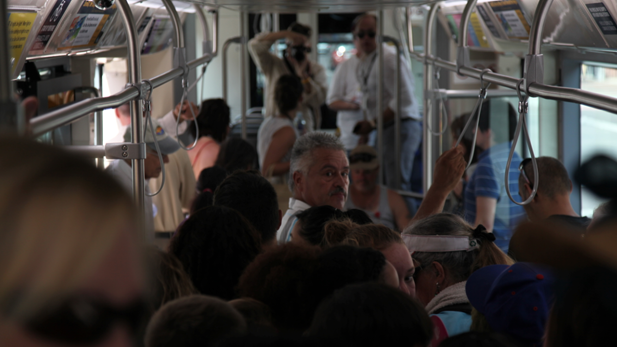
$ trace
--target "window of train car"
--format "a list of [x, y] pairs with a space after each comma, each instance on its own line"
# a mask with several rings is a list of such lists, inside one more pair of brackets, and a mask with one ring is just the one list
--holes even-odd
[[[581, 115], [580, 120], [581, 138], [580, 147], [581, 153], [580, 158], [581, 164], [594, 155], [601, 153], [617, 159], [617, 150], [614, 139], [617, 137], [617, 120], [614, 114], [583, 105], [581, 105]], [[601, 65], [597, 64], [583, 63], [581, 69], [581, 89], [587, 91], [593, 92], [606, 95], [613, 97], [617, 97], [617, 66]], [[582, 215], [591, 216], [595, 208], [604, 201], [591, 193], [583, 189], [581, 195], [582, 211]]]

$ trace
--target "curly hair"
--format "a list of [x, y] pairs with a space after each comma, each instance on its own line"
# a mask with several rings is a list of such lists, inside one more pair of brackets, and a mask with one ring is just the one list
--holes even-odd
[[282, 75], [276, 82], [274, 93], [275, 102], [279, 112], [286, 115], [290, 111], [296, 109], [300, 101], [300, 99], [304, 90], [300, 79], [294, 75]]
[[154, 311], [158, 310], [161, 306], [170, 301], [189, 295], [198, 294], [198, 292], [193, 285], [181, 262], [172, 254], [164, 252], [154, 247], [148, 248], [147, 256], [148, 260], [147, 264], [150, 270], [151, 284], [150, 302]]
[[393, 244], [404, 244], [403, 240], [400, 234], [382, 225], [375, 224], [359, 225], [347, 220], [345, 221], [332, 221], [327, 224], [325, 228], [325, 237], [327, 244], [331, 246], [340, 244], [344, 244], [359, 247], [369, 247], [380, 251], [384, 250]]
[[311, 294], [306, 291], [306, 284], [313, 270], [317, 264], [317, 259], [321, 251], [318, 247], [312, 247], [288, 243], [281, 246], [274, 247], [256, 257], [254, 261], [246, 269], [240, 278], [237, 290], [239, 296], [252, 298], [265, 304], [271, 309], [274, 326], [279, 330], [298, 331], [303, 331], [309, 326], [312, 318], [312, 305], [307, 299]]
[[224, 141], [227, 135], [227, 130], [230, 123], [230, 108], [223, 99], [209, 99], [202, 102], [199, 113], [197, 117], [197, 127], [195, 125], [195, 122], [190, 121], [189, 130], [193, 137], [197, 137], [197, 128], [198, 126], [199, 130], [199, 137], [208, 136], [212, 137], [216, 141], [220, 143]]
[[337, 209], [328, 205], [322, 206], [315, 206], [301, 212], [297, 216], [300, 228], [299, 233], [302, 239], [313, 245], [325, 248], [327, 243], [324, 237], [324, 228], [327, 223], [332, 220], [340, 220], [344, 218], [344, 213]]
[[244, 270], [259, 253], [261, 249], [261, 240], [259, 234], [240, 213], [230, 208], [222, 206], [209, 206], [191, 215], [180, 228], [177, 234], [171, 241], [169, 249], [180, 261], [189, 275], [194, 285], [202, 294], [216, 296], [226, 300], [230, 300], [236, 297], [234, 290], [240, 276]]

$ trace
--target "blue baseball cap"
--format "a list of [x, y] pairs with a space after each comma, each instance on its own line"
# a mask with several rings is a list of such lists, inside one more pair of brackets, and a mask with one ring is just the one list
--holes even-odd
[[[155, 119], [151, 119], [153, 128], [155, 133], [153, 137], [149, 124], [145, 132], [144, 141], [148, 147], [154, 151], [156, 151], [155, 141], [158, 141], [159, 147], [162, 155], [168, 155], [173, 153], [180, 149], [179, 144], [175, 140], [168, 136], [160, 124]], [[132, 134], [130, 125], [126, 130], [124, 137], [125, 142], [131, 142]]]
[[529, 263], [520, 262], [513, 265], [495, 265], [487, 266], [476, 271], [470, 276], [466, 284], [466, 294], [472, 306], [486, 318], [490, 327], [497, 332], [507, 334], [519, 340], [532, 344], [540, 344], [543, 338], [546, 324], [554, 297], [554, 275], [545, 268]]

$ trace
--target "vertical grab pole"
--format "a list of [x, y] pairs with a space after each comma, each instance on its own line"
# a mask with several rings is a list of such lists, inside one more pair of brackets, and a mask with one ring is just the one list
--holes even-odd
[[400, 160], [401, 156], [401, 116], [402, 112], [401, 89], [401, 51], [399, 43], [397, 40], [391, 37], [384, 37], [384, 42], [391, 42], [395, 44], [397, 58], [396, 63], [396, 82], [395, 86], [396, 90], [396, 113], [394, 119], [394, 129], [395, 133], [394, 136], [395, 146], [394, 146], [396, 162], [395, 163], [395, 172], [397, 173], [395, 177], [394, 185], [399, 191], [401, 188], [401, 164]]
[[241, 41], [241, 84], [241, 115], [242, 119], [241, 130], [242, 139], [247, 139], [247, 116], [246, 114], [248, 109], [247, 104], [247, 63], [248, 65], [247, 54], [248, 30], [247, 31], [248, 17], [248, 12], [241, 12], [240, 24], [240, 28], [242, 40]]
[[544, 72], [543, 59], [541, 52], [542, 38], [543, 28], [548, 12], [553, 0], [540, 0], [536, 10], [530, 32], [529, 47], [529, 53], [525, 58], [524, 72], [525, 84], [525, 90], [528, 96], [528, 89], [531, 84], [536, 83], [543, 83]]
[[174, 29], [174, 34], [173, 39], [174, 47], [179, 48], [184, 48], [185, 46], [184, 35], [181, 24], [181, 21], [177, 12], [171, 0], [162, 0], [171, 19]]
[[[137, 87], [141, 81], [140, 58], [140, 52], [137, 41], [137, 33], [133, 16], [129, 6], [126, 0], [118, 0], [118, 6], [124, 22], [127, 35], [127, 45], [128, 57], [127, 61], [129, 83]], [[144, 219], [145, 211], [145, 182], [144, 159], [132, 159], [133, 196], [138, 208], [140, 212], [140, 218]], [[130, 104], [131, 122], [132, 143], [137, 144], [144, 143], [142, 118], [142, 109], [140, 99], [133, 99]]]
[[212, 43], [213, 49], [212, 54], [212, 58], [216, 57], [218, 53], [219, 33], [219, 14], [218, 9], [208, 11], [213, 14], [212, 25]]
[[25, 119], [21, 111], [21, 107], [14, 98], [13, 93], [13, 88], [11, 78], [11, 57], [8, 42], [8, 12], [7, 10], [8, 2], [3, 0], [0, 4], [0, 106], [3, 112], [0, 112], [0, 132], [24, 134], [25, 130]]
[[377, 47], [378, 63], [377, 84], [378, 88], [377, 95], [377, 107], [376, 111], [377, 129], [377, 144], [378, 160], [381, 166], [379, 173], [379, 181], [382, 185], [384, 182], [384, 176], [383, 169], [384, 171], [383, 150], [383, 110], [384, 112], [383, 103], [383, 97], [384, 93], [383, 86], [384, 66], [383, 53], [383, 43], [384, 39], [383, 34], [383, 18], [384, 20], [383, 10], [378, 11], [378, 26], [377, 30], [378, 34]]
[[467, 46], [467, 39], [469, 24], [470, 17], [476, 5], [477, 0], [469, 0], [466, 5], [462, 14], [461, 20], [459, 24], [459, 30], [460, 36], [458, 40], [457, 55], [457, 69], [470, 66], [470, 61], [469, 50]]
[[432, 55], [433, 47], [432, 39], [434, 34], [434, 26], [436, 15], [440, 5], [439, 3], [433, 3], [430, 8], [427, 16], [424, 37], [424, 53], [425, 57], [423, 82], [424, 86], [424, 104], [423, 127], [423, 165], [424, 169], [423, 182], [423, 191], [427, 192], [433, 181], [433, 160], [432, 156], [433, 146], [432, 140], [429, 132], [428, 121], [433, 117], [428, 117], [432, 112], [432, 103], [433, 95], [431, 92], [433, 88], [433, 66], [429, 59]]
[[[101, 110], [94, 113], [94, 145], [99, 146], [103, 145], [103, 111]], [[103, 76], [104, 64], [97, 64], [97, 67], [99, 79], [98, 91], [97, 97], [101, 97], [103, 89]], [[96, 166], [100, 169], [104, 169], [104, 158], [96, 158]]]
[[232, 43], [241, 43], [243, 37], [233, 37], [228, 39], [224, 44], [222, 50], [222, 89], [223, 89], [222, 93], [222, 97], [227, 103], [228, 95], [227, 86], [228, 86], [227, 63], [227, 51], [229, 47]]
[[[273, 16], [272, 27], [272, 32], [278, 32], [280, 29], [280, 20], [279, 13], [273, 13], [272, 16]], [[274, 48], [274, 54], [278, 55], [279, 51], [278, 48], [278, 44], [275, 44], [273, 48]]]

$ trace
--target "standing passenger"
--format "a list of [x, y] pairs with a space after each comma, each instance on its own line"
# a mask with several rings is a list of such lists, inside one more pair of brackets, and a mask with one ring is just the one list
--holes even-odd
[[[286, 30], [261, 35], [249, 40], [249, 51], [255, 63], [263, 73], [266, 79], [265, 95], [266, 99], [266, 117], [277, 115], [280, 111], [275, 101], [275, 84], [282, 75], [294, 75], [300, 79], [304, 88], [300, 110], [306, 122], [306, 130], [311, 131], [319, 128], [321, 123], [320, 108], [326, 99], [327, 85], [325, 70], [320, 64], [310, 61], [307, 54], [311, 51], [309, 38], [311, 34], [311, 28], [296, 22]], [[282, 59], [270, 52], [270, 47], [281, 39], [286, 39], [287, 48]]]
[[[357, 70], [357, 76], [366, 104], [367, 119], [361, 120], [356, 124], [353, 132], [366, 138], [375, 128], [375, 123], [378, 117], [382, 117], [384, 126], [383, 139], [383, 165], [386, 186], [393, 189], [411, 190], [411, 176], [415, 154], [418, 149], [422, 139], [422, 127], [420, 122], [421, 118], [414, 95], [414, 84], [410, 69], [402, 56], [397, 56], [388, 46], [384, 45], [383, 54], [384, 63], [383, 90], [384, 94], [383, 105], [384, 109], [377, 111], [378, 89], [378, 62], [376, 38], [377, 30], [377, 18], [373, 15], [365, 14], [356, 18], [352, 27], [353, 34], [358, 43], [358, 50], [363, 53]], [[395, 84], [397, 78], [401, 78], [401, 112], [399, 116], [401, 120], [401, 158], [395, 158], [395, 136], [394, 121], [397, 110], [397, 102]], [[396, 62], [399, 58], [401, 67], [400, 76], [396, 76]], [[395, 187], [395, 181], [396, 175], [400, 175], [401, 187]], [[396, 161], [400, 161], [400, 172], [395, 172]]]

